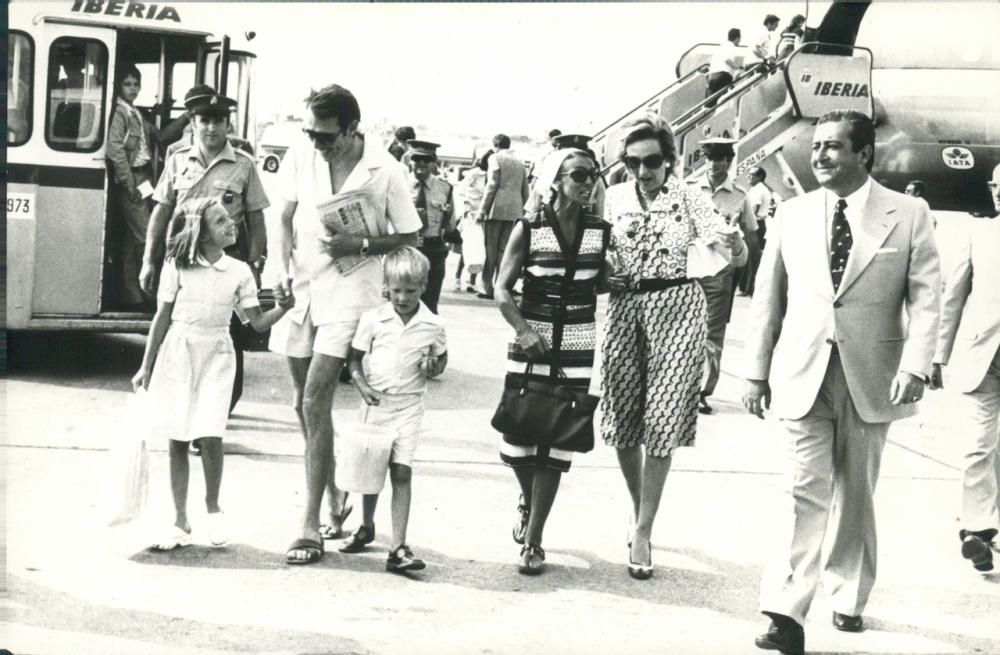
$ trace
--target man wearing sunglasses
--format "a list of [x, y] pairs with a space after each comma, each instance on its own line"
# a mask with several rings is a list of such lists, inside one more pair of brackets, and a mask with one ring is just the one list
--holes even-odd
[[741, 230], [747, 247], [740, 250], [740, 255], [715, 275], [699, 279], [708, 303], [708, 342], [698, 411], [703, 414], [711, 414], [713, 409], [706, 400], [714, 393], [721, 371], [721, 362], [727, 324], [730, 318], [733, 300], [734, 284], [737, 274], [747, 262], [756, 244], [756, 221], [750, 204], [748, 191], [734, 182], [728, 173], [734, 157], [734, 139], [712, 138], [701, 141], [699, 145], [708, 164], [705, 174], [689, 181], [690, 185], [699, 189], [725, 219], [728, 225], [737, 227]]
[[[411, 197], [405, 169], [379, 144], [369, 142], [358, 129], [361, 113], [356, 99], [351, 92], [335, 84], [310, 93], [306, 101], [309, 113], [304, 136], [288, 150], [278, 175], [282, 204], [279, 248], [279, 285], [287, 292], [290, 286], [298, 303], [272, 330], [269, 348], [287, 357], [294, 387], [294, 403], [306, 441], [306, 476], [307, 494], [301, 532], [285, 553], [288, 564], [309, 564], [320, 560], [324, 553], [323, 540], [344, 537], [342, 526], [350, 508], [345, 505], [346, 495], [336, 489], [334, 477], [332, 407], [334, 392], [362, 312], [381, 304], [383, 281], [380, 256], [401, 245], [415, 245], [421, 224]], [[386, 236], [363, 236], [327, 232], [316, 208], [349, 191], [364, 193], [377, 220], [392, 228]], [[365, 262], [345, 275], [340, 273], [333, 260], [350, 255], [365, 257]], [[329, 523], [321, 525], [319, 519], [324, 489], [329, 497]], [[358, 537], [368, 544], [375, 536], [369, 530]]]
[[435, 169], [439, 144], [417, 140], [409, 140], [407, 144], [409, 149], [409, 166], [412, 174], [411, 185], [412, 197], [422, 224], [418, 239], [418, 249], [428, 258], [430, 265], [426, 290], [421, 299], [433, 313], [438, 314], [438, 303], [445, 273], [445, 264], [448, 253], [448, 248], [443, 235], [455, 228], [453, 192], [452, 186], [437, 175]]

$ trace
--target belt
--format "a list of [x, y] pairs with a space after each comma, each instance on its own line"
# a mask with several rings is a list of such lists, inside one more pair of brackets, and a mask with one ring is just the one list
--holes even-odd
[[418, 236], [418, 248], [420, 247], [435, 246], [444, 245], [443, 237], [439, 236], [426, 237], [422, 236]]
[[680, 277], [676, 278], [654, 278], [640, 279], [633, 291], [637, 293], [643, 293], [664, 290], [673, 287], [681, 286], [692, 282], [692, 279], [685, 277]]

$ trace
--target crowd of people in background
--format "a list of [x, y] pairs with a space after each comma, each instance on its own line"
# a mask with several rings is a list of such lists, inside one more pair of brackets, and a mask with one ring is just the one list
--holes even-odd
[[[789, 653], [804, 652], [804, 622], [820, 579], [826, 580], [836, 629], [857, 632], [877, 573], [873, 492], [890, 423], [914, 414], [926, 388], [941, 388], [946, 365], [975, 422], [968, 439], [959, 552], [979, 570], [991, 570], [1000, 516], [998, 418], [1000, 411], [1000, 313], [995, 292], [971, 279], [996, 277], [1000, 220], [976, 218], [954, 268], [942, 274], [922, 182], [914, 180], [903, 195], [886, 189], [869, 175], [876, 157], [873, 121], [858, 112], [834, 111], [819, 119], [813, 138], [812, 165], [820, 189], [779, 204], [761, 167], [751, 171], [745, 184], [733, 178], [734, 140], [713, 137], [700, 142], [705, 172], [685, 180], [678, 175], [677, 145], [667, 122], [649, 114], [627, 121], [615, 159], [624, 173], [609, 187], [585, 136], [550, 131], [548, 149], [530, 166], [512, 152], [510, 137], [499, 133], [454, 186], [440, 175], [437, 148], [407, 127], [398, 128], [388, 149], [363, 134], [358, 100], [335, 83], [309, 94], [303, 137], [288, 150], [277, 179], [280, 228], [267, 239], [262, 211], [270, 205], [252, 159], [228, 133], [230, 99], [205, 86], [194, 87], [185, 95], [186, 116], [156, 131], [133, 106], [142, 79], [135, 67], [122, 68], [109, 137], [113, 205], [127, 234], [121, 252], [122, 302], [131, 307], [158, 303], [142, 366], [132, 382], [156, 397], [155, 431], [168, 441], [175, 515], [153, 546], [166, 551], [192, 543], [187, 511], [188, 448], [197, 444], [206, 476], [210, 543], [223, 546], [230, 536], [219, 501], [224, 427], [241, 385], [240, 329], [271, 330], [269, 349], [286, 357], [305, 449], [305, 506], [300, 530], [284, 555], [289, 565], [311, 564], [325, 557], [325, 541], [343, 539], [339, 552], [360, 553], [375, 540], [376, 494], [364, 496], [361, 525], [349, 534], [344, 525], [353, 508], [336, 483], [331, 410], [337, 385], [349, 380], [362, 396], [362, 422], [396, 430], [390, 461], [392, 536], [386, 570], [405, 573], [425, 568], [407, 542], [414, 455], [418, 444], [428, 378], [443, 374], [448, 361], [444, 321], [438, 314], [449, 251], [460, 253], [454, 287], [493, 301], [513, 332], [504, 376], [506, 388], [537, 382], [590, 390], [601, 351], [599, 434], [614, 449], [630, 499], [626, 569], [636, 581], [653, 577], [651, 534], [674, 453], [696, 442], [698, 414], [710, 415], [735, 294], [752, 296], [750, 322], [738, 327], [746, 343], [743, 403], [752, 416], [773, 411], [792, 450], [787, 517], [791, 538], [779, 544], [762, 580], [761, 610], [772, 622], [756, 645]], [[513, 471], [520, 491], [511, 537], [521, 547], [518, 568], [528, 576], [545, 571], [544, 526], [576, 452], [503, 434], [498, 455]], [[364, 192], [383, 231], [365, 236], [328, 230], [318, 208], [354, 192]], [[777, 16], [768, 15], [752, 52], [762, 61], [783, 57], [802, 37], [803, 17], [795, 16], [776, 42]], [[734, 28], [708, 69], [708, 94], [714, 95], [738, 75], [741, 33]], [[257, 292], [265, 247], [278, 264], [274, 308], [261, 310]], [[149, 170], [157, 148], [173, 141], [155, 186]], [[596, 319], [597, 296], [610, 294], [602, 337]], [[1000, 212], [1000, 165], [988, 187]]]

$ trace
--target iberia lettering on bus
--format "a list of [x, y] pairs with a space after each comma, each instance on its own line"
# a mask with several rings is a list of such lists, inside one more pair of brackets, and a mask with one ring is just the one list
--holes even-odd
[[839, 82], [835, 83], [822, 81], [817, 83], [814, 92], [815, 96], [866, 97], [870, 97], [868, 84], [856, 84]]
[[169, 20], [180, 22], [179, 14], [172, 6], [160, 6], [156, 4], [147, 4], [139, 2], [126, 2], [121, 0], [75, 0], [71, 10], [75, 12], [130, 17], [155, 20]]

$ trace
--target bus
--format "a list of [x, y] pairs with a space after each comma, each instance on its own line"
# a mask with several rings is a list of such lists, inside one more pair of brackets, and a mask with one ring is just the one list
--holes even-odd
[[[234, 48], [230, 36], [213, 34], [183, 21], [185, 7], [118, 0], [67, 0], [65, 7], [20, 1], [9, 4], [7, 79], [7, 191], [5, 289], [7, 301], [2, 327], [9, 330], [74, 330], [140, 332], [147, 330], [152, 313], [125, 312], [116, 307], [117, 287], [115, 254], [122, 231], [114, 212], [109, 212], [109, 177], [105, 143], [115, 99], [115, 71], [124, 64], [134, 64], [142, 75], [142, 92], [134, 103], [159, 129], [185, 111], [181, 99], [194, 84], [208, 84], [239, 102], [230, 119], [235, 135], [255, 145], [256, 129], [253, 102], [253, 52]], [[154, 180], [162, 169], [162, 152], [153, 157]], [[247, 43], [254, 35], [250, 31], [239, 38]]]

